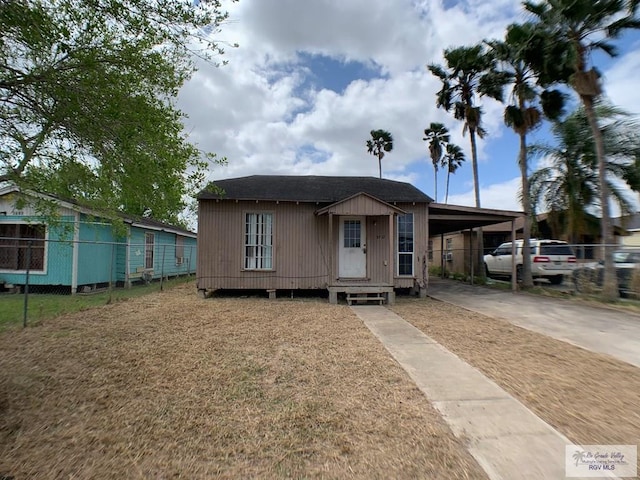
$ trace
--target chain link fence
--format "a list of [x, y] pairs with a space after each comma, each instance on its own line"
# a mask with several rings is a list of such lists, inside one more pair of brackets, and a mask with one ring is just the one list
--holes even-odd
[[[25, 326], [30, 319], [35, 320], [55, 314], [56, 308], [62, 313], [69, 311], [68, 306], [96, 303], [102, 301], [108, 303], [118, 298], [137, 294], [136, 290], [162, 290], [168, 282], [191, 277], [196, 269], [196, 246], [177, 242], [168, 244], [154, 243], [126, 243], [91, 241], [76, 241], [2, 237], [0, 241], [0, 326], [5, 323], [14, 323], [21, 320]], [[81, 297], [95, 297], [91, 300], [80, 300]]]

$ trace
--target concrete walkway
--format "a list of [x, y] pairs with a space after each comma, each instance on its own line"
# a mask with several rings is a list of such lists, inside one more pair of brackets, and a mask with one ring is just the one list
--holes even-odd
[[384, 306], [356, 306], [351, 308], [407, 372], [447, 422], [455, 435], [465, 440], [469, 451], [492, 480], [565, 479], [565, 446], [571, 442], [484, 375]]
[[563, 299], [518, 293], [464, 284], [460, 282], [430, 278], [427, 294], [436, 299], [448, 302], [485, 315], [506, 320], [516, 325], [581, 347], [591, 351], [606, 354], [636, 366], [640, 367], [640, 315], [603, 307], [590, 306]]

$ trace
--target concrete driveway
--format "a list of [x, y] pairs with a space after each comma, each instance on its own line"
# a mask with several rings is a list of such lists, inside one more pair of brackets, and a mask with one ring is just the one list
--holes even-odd
[[456, 281], [430, 278], [427, 294], [433, 298], [454, 304], [491, 317], [504, 319], [516, 325], [581, 347], [596, 352], [606, 354], [636, 366], [640, 367], [640, 315], [603, 307], [587, 306], [571, 300], [546, 297], [530, 294], [496, 290], [484, 287], [467, 285]]

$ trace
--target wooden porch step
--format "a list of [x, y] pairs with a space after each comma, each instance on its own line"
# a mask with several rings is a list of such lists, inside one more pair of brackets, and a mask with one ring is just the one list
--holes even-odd
[[378, 295], [374, 296], [370, 296], [367, 294], [355, 293], [357, 294], [347, 293], [347, 303], [351, 306], [353, 302], [357, 303], [364, 302], [378, 302], [379, 305], [383, 305], [387, 297]]

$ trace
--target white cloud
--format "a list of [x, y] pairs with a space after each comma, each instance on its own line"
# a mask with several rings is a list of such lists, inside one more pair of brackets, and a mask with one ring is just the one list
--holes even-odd
[[[316, 0], [309, 2], [298, 0], [244, 0], [229, 5], [230, 20], [217, 35], [221, 40], [240, 44], [238, 49], [227, 49], [228, 66], [217, 68], [204, 64], [180, 92], [179, 105], [189, 116], [186, 125], [190, 137], [201, 148], [229, 158], [227, 167], [213, 166], [209, 180], [255, 174], [378, 175], [377, 160], [366, 152], [365, 142], [371, 129], [383, 128], [394, 134], [394, 150], [383, 159], [384, 177], [416, 183], [431, 182], [432, 173], [422, 132], [431, 122], [442, 122], [450, 129], [453, 141], [460, 145], [470, 159], [469, 139], [462, 136], [462, 125], [434, 105], [439, 83], [425, 68], [428, 63], [442, 63], [442, 53], [445, 48], [476, 43], [484, 38], [500, 37], [507, 24], [520, 19], [521, 0], [465, 0], [451, 6], [451, 0]], [[485, 126], [491, 137], [479, 143], [481, 194], [483, 207], [521, 210], [517, 197], [520, 178], [492, 185], [486, 180], [497, 162], [486, 154], [489, 142], [498, 142], [502, 133], [502, 105], [487, 100], [483, 105]], [[301, 52], [326, 56], [342, 62], [355, 61], [374, 67], [384, 73], [379, 78], [346, 80], [344, 90], [337, 92], [322, 88], [321, 79], [300, 56]], [[624, 94], [634, 96], [635, 111], [640, 111], [640, 91], [630, 84], [634, 77], [628, 73], [639, 70], [640, 54], [624, 57], [617, 67], [607, 72], [607, 90], [611, 96]], [[467, 194], [450, 196], [449, 203], [473, 204], [473, 191], [470, 187]], [[470, 183], [470, 160], [454, 181]], [[516, 155], [509, 152], [508, 167], [517, 175]]]
[[[522, 180], [518, 177], [501, 183], [493, 184], [481, 188], [481, 206], [484, 208], [506, 210], [522, 211], [522, 206], [519, 199], [519, 194]], [[450, 195], [448, 203], [454, 205], [475, 206], [475, 200], [473, 188], [466, 193], [455, 195]]]
[[[606, 95], [610, 98], [613, 103], [620, 106], [628, 112], [636, 115], [640, 114], [640, 90], [638, 87], [637, 77], [640, 70], [640, 50], [632, 48], [630, 52], [619, 59], [612, 68], [605, 72], [604, 77], [604, 87]], [[637, 48], [640, 44], [636, 44]]]

